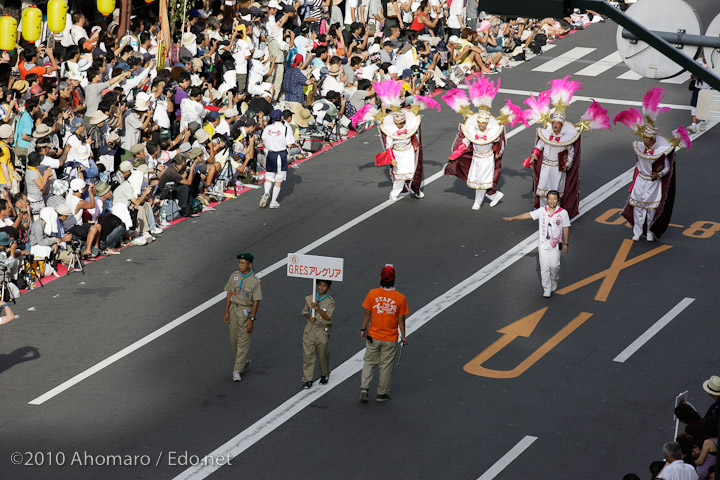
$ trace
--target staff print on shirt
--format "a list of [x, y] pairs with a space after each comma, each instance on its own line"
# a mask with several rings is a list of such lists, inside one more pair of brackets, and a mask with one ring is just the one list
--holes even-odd
[[385, 297], [375, 297], [375, 304], [373, 308], [376, 309], [377, 313], [382, 315], [383, 314], [395, 315], [398, 311], [398, 307], [396, 303], [393, 299]]

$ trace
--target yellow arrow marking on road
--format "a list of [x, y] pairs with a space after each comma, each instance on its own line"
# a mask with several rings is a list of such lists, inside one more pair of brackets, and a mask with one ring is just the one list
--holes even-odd
[[489, 369], [481, 366], [488, 360], [520, 336], [529, 337], [549, 307], [545, 307], [533, 313], [498, 330], [503, 336], [491, 345], [463, 367], [466, 372], [478, 376], [507, 379], [518, 377], [556, 346], [593, 315], [592, 313], [582, 312], [528, 357], [513, 369], [504, 371]]

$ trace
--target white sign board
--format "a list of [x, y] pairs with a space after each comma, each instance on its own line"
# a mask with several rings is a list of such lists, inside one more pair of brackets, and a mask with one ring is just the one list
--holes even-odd
[[343, 281], [344, 262], [343, 258], [308, 255], [289, 253], [287, 261], [287, 276], [296, 277], [337, 281]]

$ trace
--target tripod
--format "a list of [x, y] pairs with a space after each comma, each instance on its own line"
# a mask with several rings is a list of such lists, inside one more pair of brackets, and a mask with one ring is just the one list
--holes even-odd
[[7, 302], [11, 301], [15, 305], [16, 301], [11, 289], [9, 287], [9, 283], [7, 279], [7, 273], [8, 267], [4, 265], [0, 266], [0, 270], [2, 273], [2, 279], [0, 282], [0, 299], [5, 302], [7, 297]]
[[72, 272], [77, 270], [81, 271], [84, 276], [85, 273], [84, 268], [84, 264], [79, 252], [79, 245], [74, 239], [71, 242], [70, 256], [70, 260], [68, 264], [68, 274]]
[[24, 269], [27, 284], [27, 288], [31, 289], [35, 288], [35, 284], [39, 284], [41, 288], [44, 287], [41, 278], [41, 273], [39, 270], [39, 263], [37, 268], [33, 266], [34, 257], [25, 255], [23, 257], [23, 271]]
[[334, 142], [341, 140], [342, 136], [340, 128], [339, 118], [335, 118], [333, 127], [324, 126], [322, 131], [323, 135], [323, 143], [327, 143], [329, 147], [332, 146]]
[[[237, 196], [237, 189], [235, 176], [233, 167], [232, 166], [232, 154], [226, 161], [220, 174], [219, 175], [219, 179], [227, 178], [228, 184], [232, 183], [233, 191], [236, 198]], [[225, 189], [223, 188], [221, 192], [217, 192], [223, 194]]]

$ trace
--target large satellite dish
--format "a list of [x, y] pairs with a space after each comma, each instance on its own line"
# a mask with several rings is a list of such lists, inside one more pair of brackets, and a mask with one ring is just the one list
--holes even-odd
[[[647, 29], [652, 31], [673, 32], [680, 30], [687, 34], [699, 35], [701, 31], [701, 24], [699, 16], [693, 7], [683, 0], [639, 0], [624, 12], [634, 20], [641, 24]], [[617, 48], [624, 62], [631, 70], [647, 78], [663, 79], [674, 76], [682, 72], [684, 69], [642, 41], [632, 41], [622, 37], [623, 26], [619, 26], [616, 35]], [[692, 59], [697, 54], [699, 47], [684, 45], [680, 51]], [[716, 63], [720, 65], [720, 53], [715, 53]], [[715, 36], [720, 30], [720, 21], [716, 29]]]
[[[705, 60], [708, 66], [716, 75], [720, 75], [720, 49], [711, 47], [704, 47], [704, 52]], [[718, 15], [712, 21], [707, 29], [706, 36], [718, 38], [720, 35], [720, 15]]]

